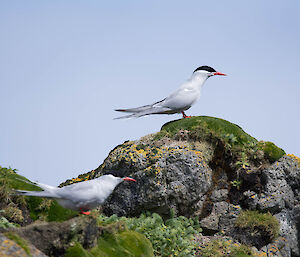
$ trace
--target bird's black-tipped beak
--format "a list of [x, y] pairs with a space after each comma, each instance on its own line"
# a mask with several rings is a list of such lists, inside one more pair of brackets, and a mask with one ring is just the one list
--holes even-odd
[[124, 181], [131, 181], [136, 182], [136, 180], [132, 178], [128, 177], [123, 178]]
[[225, 74], [220, 72], [216, 72], [212, 75], [217, 75], [228, 76]]

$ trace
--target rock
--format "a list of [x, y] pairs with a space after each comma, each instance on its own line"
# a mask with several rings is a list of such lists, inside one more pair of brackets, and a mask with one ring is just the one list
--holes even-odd
[[[280, 235], [285, 239], [285, 243], [290, 250], [284, 250], [285, 252], [282, 256], [300, 256], [299, 249], [300, 235], [299, 231], [300, 217], [299, 201], [300, 197], [300, 172], [299, 165], [293, 157], [284, 156], [270, 166], [262, 170], [260, 179], [262, 186], [261, 192], [255, 192], [250, 190], [243, 192], [244, 199], [243, 200], [244, 205], [251, 210], [257, 210], [269, 211], [274, 214], [279, 221], [280, 227]], [[288, 251], [292, 252], [288, 255], [286, 255]]]
[[286, 173], [284, 172], [284, 168], [286, 164], [287, 159], [283, 158], [276, 162], [268, 168], [262, 171], [262, 175], [263, 190], [257, 203], [257, 208], [261, 210], [268, 210], [274, 213], [280, 212], [283, 208], [292, 208], [295, 200], [293, 191], [286, 179], [287, 179]]
[[57, 222], [45, 223], [34, 223], [25, 227], [20, 228], [11, 230], [13, 232], [17, 234], [28, 241], [32, 244], [37, 248], [47, 255], [52, 256], [61, 256], [65, 253], [68, 248], [74, 244], [74, 239], [86, 248], [90, 248], [96, 245], [98, 236], [100, 232], [96, 224], [96, 220], [92, 218], [86, 217], [77, 217], [70, 220], [61, 223]]
[[280, 159], [278, 166], [279, 170], [280, 169], [285, 173], [285, 177], [287, 182], [290, 186], [294, 193], [295, 200], [300, 203], [300, 165], [299, 158], [295, 157], [285, 156]]
[[292, 256], [300, 256], [300, 236], [299, 232], [300, 218], [300, 205], [298, 205], [292, 210], [285, 210], [275, 215], [275, 217], [279, 220], [280, 224], [280, 234], [285, 240], [285, 244], [286, 248], [290, 249]]
[[[227, 202], [227, 207], [223, 209], [223, 205], [224, 207], [226, 202], [222, 202], [220, 203], [217, 203], [219, 204], [215, 206], [216, 212], [219, 213], [220, 217], [219, 222], [219, 230], [222, 231], [226, 232], [228, 235], [231, 232], [235, 224], [237, 218], [240, 214], [242, 210], [240, 206], [238, 205], [228, 204]], [[223, 203], [222, 206], [221, 204], [222, 203]]]
[[203, 233], [206, 235], [211, 235], [217, 233], [219, 230], [219, 215], [215, 214], [217, 213], [212, 213], [207, 217], [206, 217], [200, 221], [200, 225], [203, 230]]
[[218, 202], [227, 200], [228, 196], [228, 189], [221, 189], [219, 190], [214, 190], [211, 195], [210, 197], [212, 202]]
[[119, 185], [103, 207], [104, 213], [108, 215], [114, 214], [128, 216], [136, 216], [143, 212], [148, 211], [155, 212], [165, 217], [169, 216], [171, 208], [177, 215], [192, 216], [198, 211], [200, 214], [203, 204], [203, 197], [210, 188], [212, 184], [212, 171], [208, 164], [209, 159], [208, 156], [204, 157], [204, 152], [212, 151], [204, 144], [196, 150], [193, 149], [194, 145], [188, 142], [169, 140], [165, 142], [159, 140], [155, 141], [151, 136], [134, 142], [127, 142], [112, 151], [101, 166], [96, 171], [97, 175], [100, 175], [109, 173], [118, 176], [133, 176], [138, 182], [130, 185], [123, 183]]
[[26, 244], [26, 248], [25, 245], [21, 246], [16, 242], [8, 238], [4, 235], [0, 233], [0, 256], [5, 257], [29, 257], [27, 256], [36, 257], [48, 257], [44, 253], [40, 251], [32, 245], [30, 244]]
[[203, 233], [206, 235], [211, 235], [219, 231], [222, 231], [227, 233], [228, 235], [233, 230], [235, 223], [236, 218], [238, 217], [241, 211], [241, 207], [239, 206], [230, 204], [224, 201], [222, 201], [213, 204], [212, 210], [209, 216], [206, 217], [200, 221], [200, 224], [203, 229]]
[[281, 257], [285, 257], [298, 256], [296, 255], [291, 255], [291, 249], [289, 245], [288, 246], [287, 241], [285, 238], [281, 237], [279, 237], [273, 242], [265, 246], [260, 249], [259, 256], [268, 256]]
[[[105, 160], [97, 169], [61, 184], [62, 186], [94, 178], [106, 174], [112, 174], [119, 177], [132, 176], [138, 183], [121, 183], [102, 207], [104, 214], [135, 217], [144, 212], [155, 212], [167, 219], [171, 214], [198, 218], [205, 234], [211, 236], [204, 238], [213, 247], [226, 242], [226, 252], [231, 255], [231, 250], [242, 249], [244, 254], [248, 254], [250, 250], [241, 245], [241, 241], [251, 245], [254, 252], [263, 255], [292, 257], [299, 256], [300, 226], [300, 181], [299, 158], [291, 156], [284, 156], [284, 151], [270, 142], [259, 142], [236, 125], [224, 120], [211, 117], [194, 117], [166, 123], [157, 134], [149, 135], [135, 141], [127, 141], [113, 149]], [[53, 223], [35, 224], [14, 231], [34, 244], [45, 253], [55, 256], [62, 256], [71, 245], [73, 252], [81, 251], [83, 255], [88, 253], [89, 249], [95, 245], [100, 233], [92, 219], [82, 220], [78, 218], [62, 223]], [[6, 217], [12, 223], [7, 225], [15, 226], [14, 222], [23, 225], [31, 222], [29, 215], [35, 214], [34, 220], [45, 216], [47, 220], [64, 220], [71, 216], [65, 215], [63, 219], [50, 219], [57, 209], [47, 206], [47, 202], [35, 202], [29, 197], [21, 208], [16, 200], [7, 198], [7, 188], [3, 186], [1, 190], [4, 201], [0, 201], [0, 208], [4, 210], [0, 215]], [[242, 210], [250, 210], [272, 213], [279, 221], [280, 226], [279, 239], [269, 233], [268, 229], [256, 226], [254, 230], [250, 228], [237, 228], [235, 224]], [[12, 181], [14, 185], [16, 174], [10, 170]], [[74, 246], [74, 239], [80, 243]], [[221, 239], [216, 237], [221, 234]], [[11, 213], [19, 215], [12, 216]]]

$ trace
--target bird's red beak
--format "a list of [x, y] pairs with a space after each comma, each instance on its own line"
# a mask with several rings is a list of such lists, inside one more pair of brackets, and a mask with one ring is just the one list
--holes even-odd
[[136, 182], [136, 180], [132, 178], [128, 177], [123, 178], [124, 181], [132, 181]]
[[217, 75], [228, 76], [225, 74], [220, 72], [216, 72], [212, 75]]

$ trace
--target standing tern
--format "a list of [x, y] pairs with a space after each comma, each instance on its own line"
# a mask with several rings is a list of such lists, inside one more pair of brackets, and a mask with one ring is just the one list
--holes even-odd
[[132, 178], [128, 177], [121, 178], [110, 175], [104, 175], [98, 178], [69, 185], [61, 188], [47, 185], [41, 183], [25, 182], [35, 184], [45, 191], [33, 191], [15, 190], [16, 194], [21, 195], [42, 197], [55, 199], [62, 206], [66, 208], [81, 212], [81, 213], [86, 215], [90, 214], [89, 210], [103, 204], [113, 191], [117, 185], [124, 181], [132, 181], [136, 182], [136, 180]]
[[155, 114], [169, 114], [182, 113], [183, 118], [188, 118], [191, 116], [187, 116], [184, 111], [188, 110], [200, 97], [201, 89], [205, 82], [209, 77], [217, 75], [223, 75], [223, 76], [227, 75], [217, 71], [211, 67], [207, 66], [201, 66], [196, 69], [193, 73], [190, 79], [185, 82], [174, 92], [167, 97], [162, 100], [149, 105], [147, 105], [135, 108], [125, 109], [116, 109], [115, 111], [131, 113], [131, 114], [115, 118], [116, 119], [132, 118], [136, 118], [148, 115]]

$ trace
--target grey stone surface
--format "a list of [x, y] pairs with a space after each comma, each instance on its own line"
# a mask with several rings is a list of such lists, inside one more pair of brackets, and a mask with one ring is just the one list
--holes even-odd
[[285, 238], [286, 245], [290, 248], [293, 255], [294, 256], [300, 256], [299, 233], [297, 226], [299, 227], [300, 223], [300, 205], [294, 207], [293, 210], [284, 210], [281, 212], [275, 215], [275, 217], [279, 220], [280, 224], [280, 235], [284, 238]]
[[121, 177], [128, 176], [134, 177], [138, 182], [129, 184], [125, 183], [119, 185], [103, 207], [104, 213], [108, 215], [114, 214], [128, 216], [134, 216], [146, 211], [150, 211], [158, 213], [163, 216], [169, 216], [171, 208], [178, 215], [193, 216], [197, 213], [201, 213], [203, 204], [203, 197], [210, 188], [212, 184], [212, 171], [203, 157], [203, 154], [199, 151], [192, 150], [185, 146], [166, 146], [157, 148], [153, 147], [148, 147], [140, 150], [135, 143], [128, 143], [128, 146], [124, 146], [113, 150], [105, 161], [103, 166], [99, 171], [99, 175], [110, 173]]
[[215, 202], [224, 201], [228, 198], [228, 189], [218, 189], [220, 190], [216, 190], [212, 191], [211, 198], [210, 196], [211, 200], [211, 201]]
[[[299, 166], [293, 158], [286, 156], [284, 156], [269, 167], [262, 170], [260, 177], [262, 188], [261, 192], [256, 192], [249, 190], [243, 192], [243, 202], [249, 209], [256, 210], [271, 211], [279, 221], [280, 225], [280, 235], [285, 241], [286, 246], [281, 248], [282, 256], [300, 256], [299, 249], [300, 234], [299, 230], [300, 222], [300, 205], [299, 201], [300, 179], [300, 171]], [[268, 251], [267, 245], [265, 251]]]
[[[18, 245], [15, 241], [11, 240], [4, 235], [0, 233], [0, 256], [3, 257], [27, 257], [29, 256], [25, 250], [19, 245]], [[47, 255], [46, 255], [42, 252], [29, 243], [27, 243], [28, 249], [30, 252], [30, 256], [33, 257], [47, 257]]]
[[33, 245], [38, 249], [44, 253], [50, 256], [64, 256], [68, 248], [73, 245], [75, 241], [79, 242], [84, 248], [90, 248], [94, 247], [97, 243], [97, 238], [101, 232], [98, 228], [96, 224], [96, 220], [91, 217], [81, 217], [79, 216], [64, 222], [34, 223], [25, 227], [11, 229], [11, 231], [17, 234], [21, 237], [25, 239]]
[[286, 178], [287, 178], [283, 168], [285, 165], [285, 159], [283, 159], [277, 162], [276, 162], [270, 167], [262, 171], [262, 181], [265, 182], [263, 187], [263, 191], [260, 195], [257, 204], [257, 208], [261, 210], [268, 210], [274, 213], [280, 212], [283, 208], [292, 208], [295, 200], [293, 190], [287, 182]]

